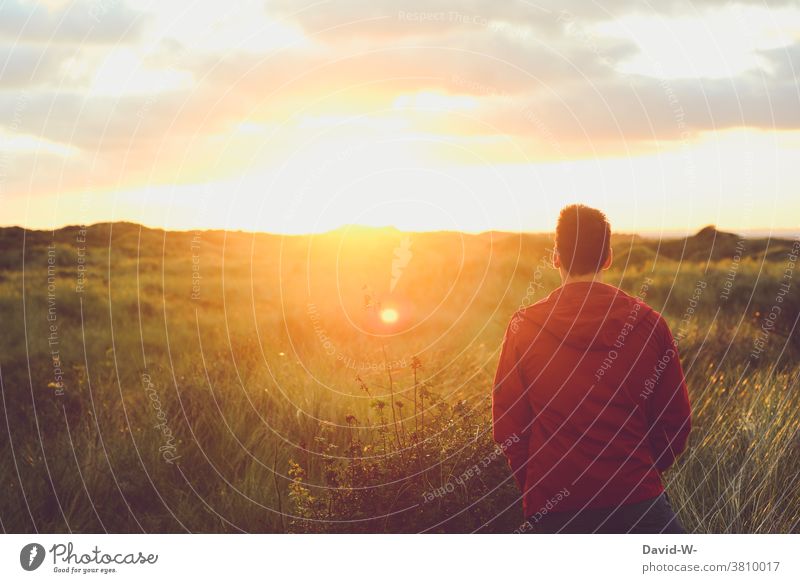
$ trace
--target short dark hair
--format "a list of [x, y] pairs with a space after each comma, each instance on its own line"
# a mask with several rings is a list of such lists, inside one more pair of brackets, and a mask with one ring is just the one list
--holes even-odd
[[604, 213], [599, 210], [580, 204], [573, 204], [561, 209], [556, 229], [555, 244], [563, 267], [572, 275], [580, 275], [598, 272], [608, 259], [610, 252], [610, 225]]

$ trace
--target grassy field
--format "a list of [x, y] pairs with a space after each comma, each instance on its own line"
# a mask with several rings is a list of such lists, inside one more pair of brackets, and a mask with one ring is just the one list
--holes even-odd
[[[490, 387], [504, 329], [515, 310], [543, 298], [558, 285], [558, 274], [547, 266], [549, 235], [402, 233], [389, 229], [350, 228], [319, 236], [288, 237], [217, 232], [165, 232], [119, 223], [47, 232], [0, 230], [0, 367], [2, 410], [0, 525], [5, 532], [509, 532], [522, 521], [518, 494], [490, 435]], [[661, 242], [620, 235], [613, 242], [617, 260], [606, 280], [644, 298], [668, 319], [679, 342], [695, 414], [689, 449], [667, 476], [667, 490], [686, 527], [695, 532], [799, 532], [800, 524], [800, 352], [797, 244], [791, 241], [752, 241], [707, 229], [689, 239]], [[398, 322], [387, 325], [378, 315], [386, 308], [397, 310]]]

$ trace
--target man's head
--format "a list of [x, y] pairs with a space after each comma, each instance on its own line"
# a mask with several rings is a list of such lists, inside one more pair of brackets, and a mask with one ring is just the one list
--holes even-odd
[[554, 266], [560, 270], [563, 280], [570, 278], [590, 278], [611, 265], [612, 255], [610, 244], [610, 226], [605, 214], [598, 210], [579, 204], [573, 204], [561, 209], [556, 228]]

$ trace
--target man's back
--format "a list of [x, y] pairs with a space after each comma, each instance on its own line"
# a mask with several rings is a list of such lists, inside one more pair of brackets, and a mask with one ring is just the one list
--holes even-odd
[[564, 285], [542, 301], [515, 314], [507, 330], [493, 391], [495, 441], [508, 445], [506, 453], [522, 492], [525, 517], [546, 511], [567, 512], [632, 504], [656, 497], [663, 491], [660, 475], [684, 449], [690, 428], [688, 395], [674, 340], [663, 318], [645, 304], [614, 287], [596, 282], [577, 282]]

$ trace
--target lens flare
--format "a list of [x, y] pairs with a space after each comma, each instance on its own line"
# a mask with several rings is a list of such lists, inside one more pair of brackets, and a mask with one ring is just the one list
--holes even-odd
[[392, 324], [397, 322], [399, 318], [399, 314], [397, 310], [393, 308], [385, 308], [380, 313], [380, 317], [383, 322], [387, 324]]

